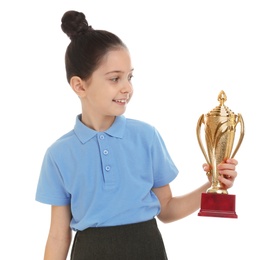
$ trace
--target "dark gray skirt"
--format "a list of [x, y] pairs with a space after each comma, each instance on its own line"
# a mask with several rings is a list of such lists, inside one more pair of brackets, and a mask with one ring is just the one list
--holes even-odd
[[166, 260], [167, 257], [163, 241], [155, 219], [149, 221], [132, 224], [118, 226], [108, 227], [89, 228], [83, 231], [76, 231], [71, 253], [71, 260]]

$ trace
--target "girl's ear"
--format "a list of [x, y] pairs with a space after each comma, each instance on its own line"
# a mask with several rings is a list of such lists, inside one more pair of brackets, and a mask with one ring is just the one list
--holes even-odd
[[83, 97], [86, 93], [85, 92], [84, 82], [81, 78], [77, 76], [73, 76], [70, 80], [70, 85], [73, 90], [79, 97]]

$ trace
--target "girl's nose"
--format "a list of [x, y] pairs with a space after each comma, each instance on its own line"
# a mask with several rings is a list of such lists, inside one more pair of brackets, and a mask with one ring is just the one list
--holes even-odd
[[125, 83], [121, 91], [122, 93], [126, 93], [131, 94], [133, 92], [133, 88], [131, 83], [129, 81]]

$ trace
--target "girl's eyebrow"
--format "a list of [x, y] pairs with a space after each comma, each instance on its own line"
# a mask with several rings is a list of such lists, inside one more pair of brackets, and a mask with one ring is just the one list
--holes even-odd
[[[113, 73], [125, 73], [123, 71], [117, 70], [113, 70], [115, 71], [111, 71], [104, 74], [107, 75]], [[134, 68], [133, 68], [129, 71], [132, 72], [134, 71]]]

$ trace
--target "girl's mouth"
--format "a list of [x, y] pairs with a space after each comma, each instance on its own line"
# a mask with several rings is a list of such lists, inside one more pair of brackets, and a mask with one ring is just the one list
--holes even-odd
[[113, 101], [120, 104], [126, 104], [127, 103], [127, 99], [114, 99]]

